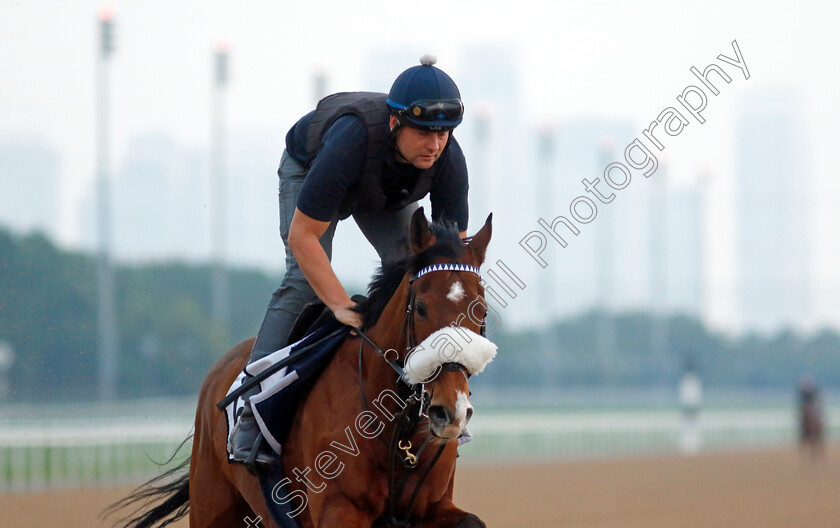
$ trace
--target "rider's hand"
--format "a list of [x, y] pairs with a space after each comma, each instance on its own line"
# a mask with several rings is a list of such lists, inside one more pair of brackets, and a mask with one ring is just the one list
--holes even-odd
[[351, 301], [348, 305], [332, 308], [333, 313], [337, 320], [344, 324], [357, 329], [361, 328], [362, 324], [362, 315], [352, 309], [357, 305]]

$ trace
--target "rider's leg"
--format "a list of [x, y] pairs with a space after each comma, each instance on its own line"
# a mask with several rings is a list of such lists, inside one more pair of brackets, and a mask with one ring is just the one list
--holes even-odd
[[[297, 262], [288, 245], [288, 235], [299, 192], [306, 174], [306, 169], [300, 165], [284, 151], [278, 173], [279, 185], [280, 233], [286, 249], [285, 259], [286, 271], [280, 288], [274, 292], [268, 306], [266, 314], [249, 359], [249, 364], [270, 354], [286, 345], [286, 341], [296, 318], [305, 304], [315, 299], [316, 295], [306, 280]], [[254, 417], [249, 398], [259, 392], [258, 386], [242, 396], [245, 404], [236, 427], [231, 431], [229, 448], [234, 460], [245, 462], [256, 444], [260, 445], [259, 428]], [[320, 241], [328, 257], [331, 258], [332, 240], [338, 219], [336, 215]], [[259, 465], [269, 465], [274, 458], [268, 451], [257, 453], [255, 462]]]
[[364, 235], [376, 250], [382, 262], [385, 263], [392, 260], [396, 260], [408, 254], [408, 233], [411, 217], [419, 206], [418, 202], [413, 202], [402, 209], [370, 212], [359, 212], [353, 214], [354, 220]]
[[[305, 304], [315, 299], [316, 295], [307, 281], [288, 245], [289, 228], [295, 211], [297, 199], [307, 171], [284, 151], [279, 172], [279, 194], [280, 232], [285, 248], [285, 261], [286, 271], [280, 288], [274, 292], [267, 308], [267, 312], [251, 354], [249, 363], [259, 359], [285, 346], [287, 338], [296, 319]], [[321, 238], [320, 242], [328, 258], [331, 259], [333, 238], [338, 220], [337, 214], [332, 220], [327, 230]]]

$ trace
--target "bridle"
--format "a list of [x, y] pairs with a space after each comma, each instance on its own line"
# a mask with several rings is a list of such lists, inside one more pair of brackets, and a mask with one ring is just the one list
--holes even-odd
[[[347, 327], [341, 327], [313, 342], [297, 350], [245, 381], [237, 388], [231, 391], [220, 401], [216, 405], [219, 410], [223, 410], [229, 405], [252, 388], [291, 363], [314, 347], [319, 346], [322, 342], [337, 336], [347, 331]], [[410, 350], [416, 346], [416, 333], [414, 325], [415, 297], [413, 282], [421, 276], [434, 271], [470, 272], [480, 276], [478, 267], [464, 264], [438, 264], [422, 268], [410, 278], [403, 328], [406, 334], [406, 351]], [[402, 382], [415, 395], [415, 403], [425, 401], [425, 389], [423, 384], [409, 384], [406, 380], [405, 371], [402, 365], [398, 364], [399, 353], [394, 349], [383, 350], [362, 331], [358, 329], [354, 332], [360, 337], [385, 359], [398, 375], [398, 383]], [[481, 335], [484, 336], [486, 329], [486, 312], [480, 326]], [[361, 375], [361, 355], [364, 342], [360, 344], [360, 377]], [[470, 373], [462, 371], [468, 379]], [[388, 356], [393, 351], [394, 359]]]
[[[414, 281], [426, 274], [439, 271], [462, 272], [473, 273], [480, 277], [479, 268], [468, 264], [444, 263], [424, 267], [410, 277], [406, 305], [406, 309], [402, 327], [406, 337], [406, 352], [415, 348], [418, 344], [415, 327], [416, 297], [414, 286]], [[372, 340], [360, 330], [356, 330], [357, 334], [381, 356], [399, 376], [398, 383], [400, 382], [408, 388], [414, 396], [414, 403], [421, 402], [420, 416], [425, 416], [423, 409], [427, 402], [428, 394], [425, 390], [425, 383], [419, 383], [411, 384], [406, 381], [405, 368], [398, 363], [399, 354], [395, 349], [391, 348], [384, 351]], [[453, 363], [446, 370], [460, 370], [468, 381], [470, 374], [463, 366]], [[484, 318], [481, 323], [481, 334], [484, 335], [486, 326]], [[359, 344], [360, 364], [363, 344]], [[395, 357], [388, 357], [392, 352]]]
[[[370, 410], [364, 391], [363, 360], [363, 348], [365, 343], [371, 346], [392, 368], [398, 375], [398, 385], [402, 384], [408, 391], [402, 410], [398, 416], [391, 440], [387, 443], [389, 456], [388, 467], [388, 510], [382, 527], [402, 527], [409, 526], [408, 521], [410, 517], [421, 486], [442, 454], [449, 441], [444, 439], [439, 448], [425, 467], [417, 482], [409, 499], [407, 508], [402, 521], [396, 518], [397, 504], [404, 491], [411, 471], [418, 467], [420, 457], [433, 438], [430, 434], [413, 454], [410, 439], [422, 418], [428, 418], [428, 409], [431, 402], [431, 394], [426, 391], [425, 385], [429, 380], [412, 384], [407, 381], [405, 369], [398, 361], [400, 355], [393, 347], [384, 351], [372, 340], [360, 330], [355, 331], [363, 340], [359, 348], [359, 389], [362, 405], [365, 410]], [[414, 281], [425, 274], [437, 271], [466, 272], [473, 273], [480, 276], [478, 267], [465, 264], [444, 263], [424, 267], [410, 277], [404, 319], [402, 327], [406, 337], [406, 353], [418, 345], [415, 328], [416, 298], [414, 287]], [[445, 363], [442, 367], [443, 371], [459, 370], [468, 381], [470, 374], [464, 366], [457, 363]], [[395, 462], [402, 458], [403, 475], [397, 480]], [[480, 333], [484, 334], [485, 321], [482, 320]]]

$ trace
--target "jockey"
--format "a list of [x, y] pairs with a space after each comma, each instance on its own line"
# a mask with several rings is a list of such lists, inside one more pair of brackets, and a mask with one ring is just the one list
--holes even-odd
[[[407, 249], [408, 224], [419, 200], [430, 194], [433, 220], [456, 222], [462, 238], [466, 236], [468, 216], [468, 180], [465, 156], [451, 132], [462, 120], [464, 107], [456, 83], [444, 72], [434, 66], [436, 58], [426, 55], [420, 59], [421, 64], [407, 69], [396, 78], [388, 94], [358, 92], [333, 94], [320, 101], [315, 110], [301, 118], [288, 132], [279, 170], [280, 231], [286, 250], [286, 272], [279, 289], [274, 292], [249, 359], [251, 363], [285, 346], [295, 320], [305, 304], [319, 297], [340, 322], [359, 329], [363, 321], [331, 266], [332, 242], [337, 222], [351, 216], [383, 262], [399, 259]], [[245, 462], [255, 448], [259, 451], [250, 459], [258, 466], [272, 465], [275, 456], [264, 445], [248, 399], [259, 391], [258, 387], [242, 397], [246, 404], [229, 438], [229, 450], [235, 461]]]

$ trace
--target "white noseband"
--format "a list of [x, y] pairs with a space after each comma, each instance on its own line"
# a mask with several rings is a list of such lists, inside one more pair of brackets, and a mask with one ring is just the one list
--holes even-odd
[[405, 379], [409, 384], [424, 383], [432, 380], [442, 365], [448, 363], [454, 363], [462, 365], [471, 376], [481, 373], [489, 362], [494, 358], [497, 352], [497, 346], [489, 340], [470, 330], [462, 327], [445, 327], [433, 333], [410, 351], [405, 364]]

